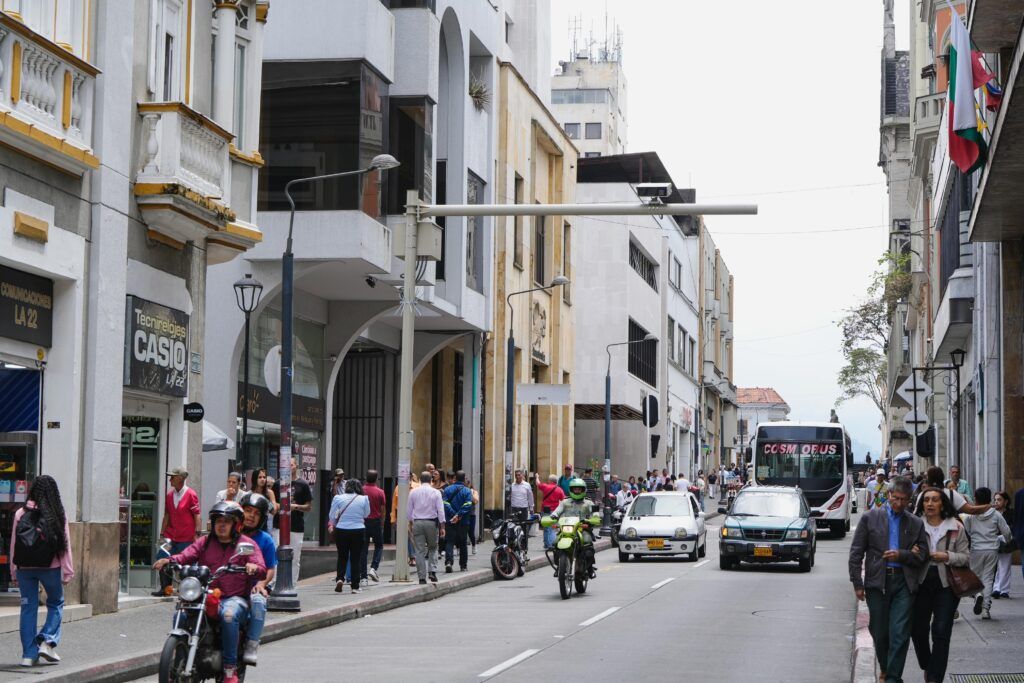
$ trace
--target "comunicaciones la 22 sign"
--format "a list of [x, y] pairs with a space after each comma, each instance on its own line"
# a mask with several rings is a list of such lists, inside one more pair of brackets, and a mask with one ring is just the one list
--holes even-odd
[[126, 307], [126, 343], [124, 385], [164, 395], [183, 397], [187, 395], [188, 385], [188, 369], [189, 315], [183, 312], [129, 294]]

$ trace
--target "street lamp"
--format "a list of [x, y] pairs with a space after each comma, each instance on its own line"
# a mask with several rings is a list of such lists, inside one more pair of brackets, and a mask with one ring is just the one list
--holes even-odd
[[293, 229], [295, 213], [295, 203], [291, 193], [292, 187], [299, 184], [352, 176], [360, 176], [375, 170], [382, 171], [398, 167], [400, 163], [392, 155], [382, 154], [374, 157], [367, 168], [351, 171], [294, 179], [286, 183], [284, 192], [290, 207], [289, 225], [285, 251], [282, 257], [281, 331], [281, 404], [279, 462], [278, 470], [281, 496], [280, 505], [281, 518], [278, 555], [279, 567], [270, 606], [273, 610], [298, 611], [300, 607], [298, 598], [292, 586], [292, 553], [290, 534], [290, 499], [292, 443], [292, 356], [293, 334]]
[[511, 297], [538, 291], [546, 291], [556, 287], [565, 285], [570, 282], [567, 277], [560, 275], [553, 278], [550, 285], [513, 292], [507, 295], [506, 300], [509, 310], [509, 333], [507, 343], [506, 405], [505, 426], [505, 454], [503, 488], [503, 517], [508, 517], [510, 506], [510, 493], [511, 471], [514, 445], [513, 445], [515, 418], [515, 365], [514, 316], [514, 310], [511, 303]]
[[248, 449], [247, 432], [249, 413], [250, 352], [250, 316], [258, 307], [264, 286], [250, 274], [246, 274], [245, 277], [235, 282], [233, 286], [238, 307], [245, 315], [243, 404], [243, 410], [241, 442], [241, 470], [245, 471], [248, 466]]
[[604, 482], [604, 499], [605, 503], [603, 507], [602, 526], [600, 532], [602, 536], [611, 534], [611, 512], [608, 504], [610, 493], [611, 460], [610, 453], [611, 419], [611, 347], [647, 342], [658, 342], [658, 336], [649, 332], [641, 339], [609, 344], [605, 347], [608, 359], [605, 381], [604, 449], [604, 465], [602, 478]]
[[950, 352], [950, 356], [955, 378], [954, 415], [956, 423], [956, 446], [955, 453], [957, 466], [961, 466], [962, 446], [961, 423], [960, 398], [960, 369], [964, 363], [966, 352], [962, 349], [958, 348]]

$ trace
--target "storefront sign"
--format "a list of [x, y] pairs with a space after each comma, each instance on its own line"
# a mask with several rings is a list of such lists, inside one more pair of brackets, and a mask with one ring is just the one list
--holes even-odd
[[191, 422], [198, 422], [202, 421], [205, 415], [204, 407], [200, 403], [194, 402], [183, 405], [184, 420]]
[[129, 295], [126, 308], [126, 346], [124, 376], [124, 385], [169, 396], [186, 396], [188, 387], [188, 336], [189, 316], [184, 312]]
[[[273, 394], [265, 387], [250, 383], [248, 398], [249, 419], [276, 424], [280, 424], [281, 412], [281, 398]], [[320, 431], [325, 431], [325, 401], [293, 394], [292, 407], [293, 428]], [[245, 408], [244, 385], [239, 382], [237, 390], [237, 416], [242, 418]]]
[[43, 346], [49, 348], [52, 344], [53, 287], [52, 280], [0, 265], [0, 336]]

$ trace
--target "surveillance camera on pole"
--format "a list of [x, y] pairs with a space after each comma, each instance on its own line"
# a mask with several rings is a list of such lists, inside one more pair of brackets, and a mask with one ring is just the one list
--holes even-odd
[[664, 204], [664, 200], [669, 198], [673, 189], [671, 183], [640, 183], [634, 186], [637, 196], [646, 204]]

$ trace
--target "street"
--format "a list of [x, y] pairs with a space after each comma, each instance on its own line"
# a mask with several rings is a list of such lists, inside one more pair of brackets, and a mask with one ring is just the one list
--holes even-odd
[[414, 605], [275, 642], [261, 648], [259, 668], [249, 670], [248, 681], [462, 681], [611, 680], [624, 677], [658, 681], [698, 680], [703, 681], [804, 681], [818, 683], [849, 680], [855, 604], [845, 572], [849, 538], [833, 541], [824, 532], [819, 538], [816, 565], [810, 574], [800, 574], [795, 564], [758, 567], [746, 565], [737, 571], [721, 571], [718, 566], [718, 524], [708, 524], [708, 556], [696, 563], [674, 560], [617, 561], [614, 550], [598, 554], [599, 574], [584, 595], [561, 601], [552, 573], [541, 568], [511, 582], [494, 582], [427, 603]]

